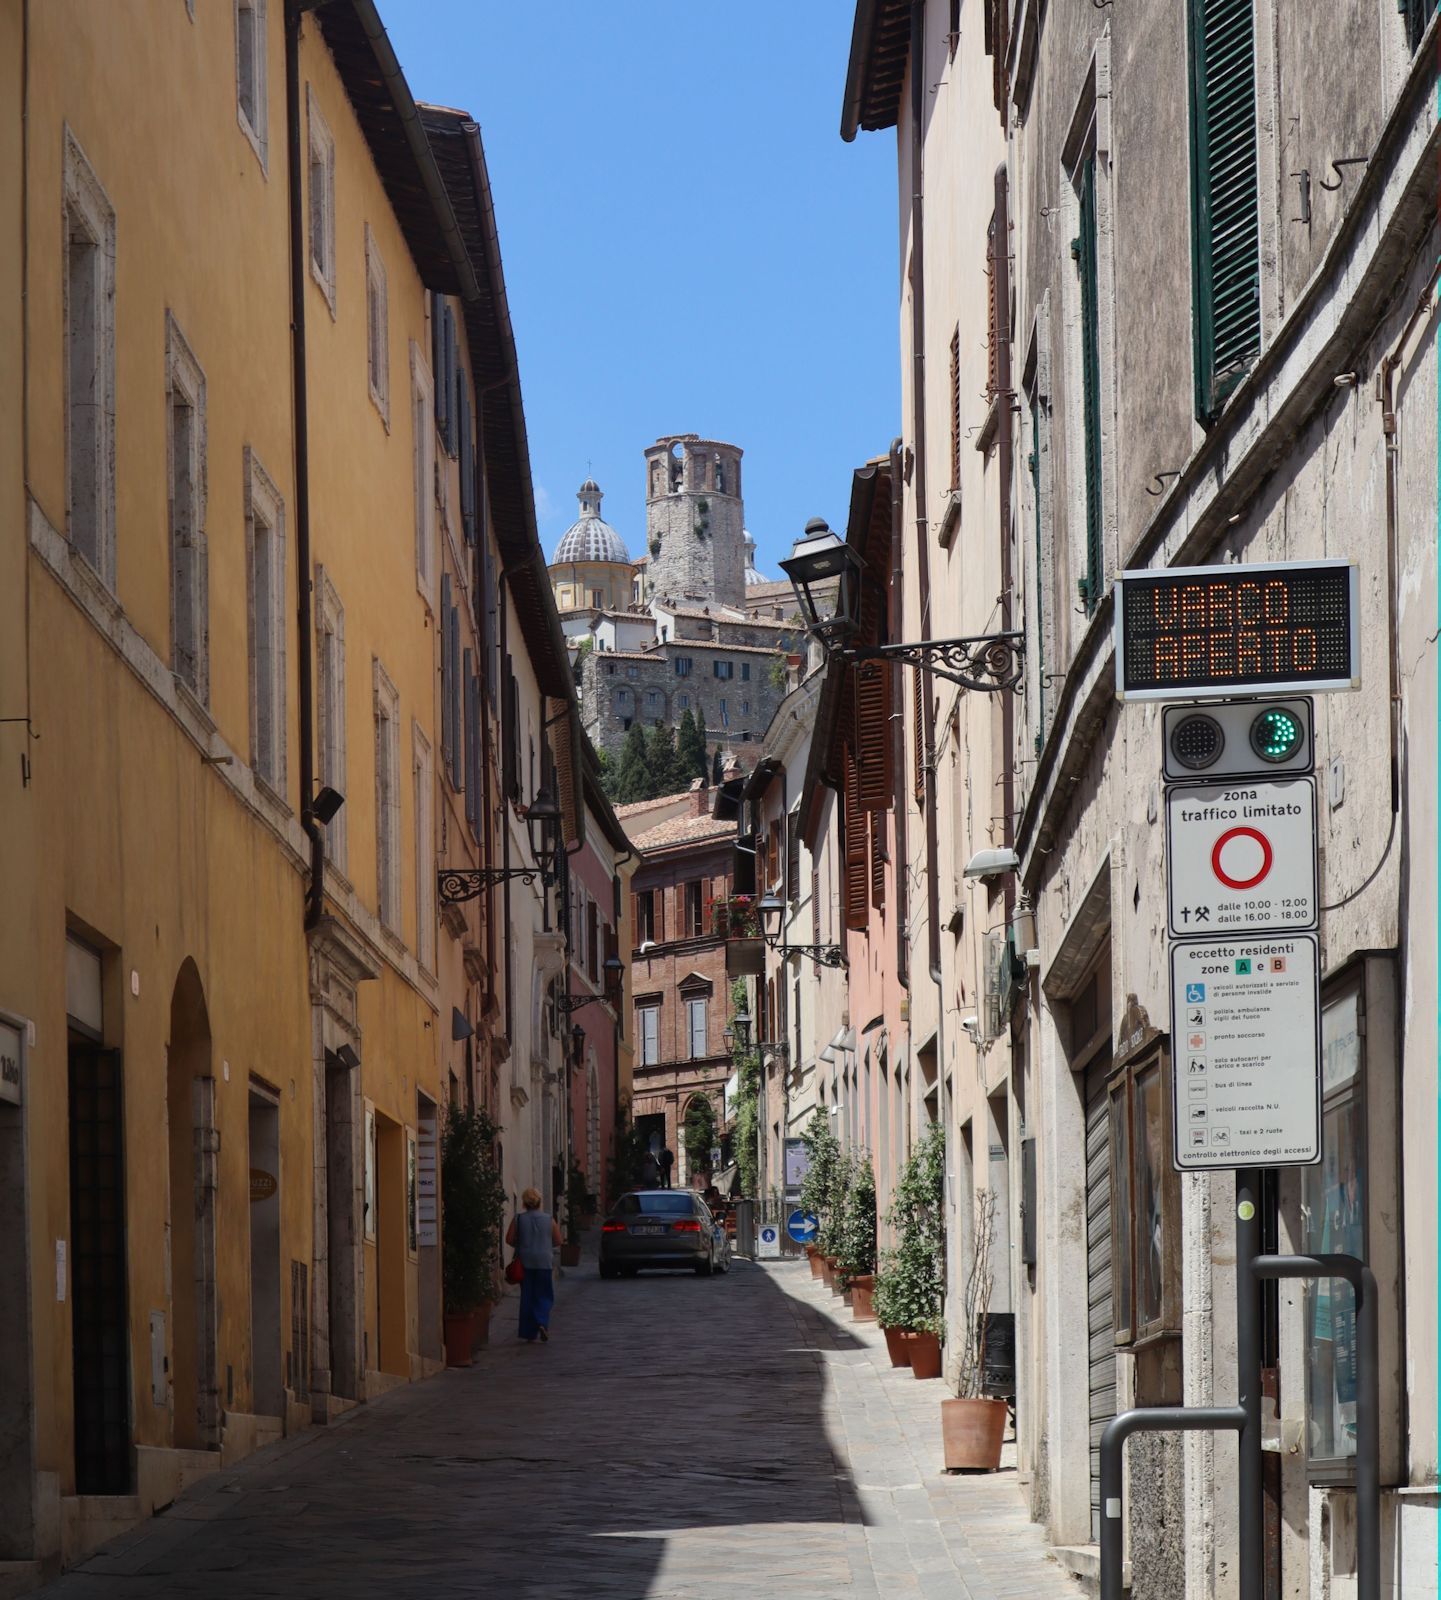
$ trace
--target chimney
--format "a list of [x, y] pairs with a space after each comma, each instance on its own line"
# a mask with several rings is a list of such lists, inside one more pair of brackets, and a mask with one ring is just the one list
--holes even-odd
[[691, 815], [699, 817], [709, 815], [710, 809], [709, 789], [705, 779], [697, 777], [693, 782], [691, 788]]

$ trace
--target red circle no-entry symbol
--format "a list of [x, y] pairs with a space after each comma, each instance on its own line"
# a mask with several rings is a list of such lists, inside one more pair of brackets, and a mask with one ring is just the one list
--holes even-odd
[[[1234, 890], [1246, 890], [1256, 886], [1268, 875], [1273, 863], [1273, 851], [1269, 839], [1258, 829], [1243, 826], [1229, 829], [1218, 838], [1211, 853], [1211, 864], [1214, 875], [1221, 883]], [[1242, 838], [1251, 840], [1260, 847], [1262, 854], [1261, 864], [1255, 874], [1244, 878], [1232, 876], [1225, 871], [1222, 865], [1222, 854], [1228, 844]]]

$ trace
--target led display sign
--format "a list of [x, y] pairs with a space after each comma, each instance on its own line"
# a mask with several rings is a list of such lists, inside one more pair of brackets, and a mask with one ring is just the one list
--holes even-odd
[[1116, 583], [1116, 645], [1117, 695], [1121, 700], [1223, 697], [1262, 689], [1287, 692], [1350, 689], [1359, 686], [1358, 577], [1354, 564], [1336, 560], [1305, 563], [1280, 563], [1160, 569], [1122, 573]]

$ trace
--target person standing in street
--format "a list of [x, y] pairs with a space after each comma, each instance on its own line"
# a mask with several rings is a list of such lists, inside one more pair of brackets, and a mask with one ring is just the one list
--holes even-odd
[[664, 1147], [659, 1154], [660, 1182], [662, 1187], [668, 1189], [672, 1187], [671, 1176], [675, 1158], [669, 1147]]
[[542, 1197], [535, 1188], [527, 1188], [522, 1195], [523, 1211], [512, 1219], [505, 1237], [506, 1244], [514, 1248], [524, 1272], [521, 1288], [518, 1325], [519, 1337], [528, 1342], [548, 1342], [548, 1325], [554, 1298], [553, 1247], [562, 1243], [559, 1227], [548, 1212], [541, 1210]]

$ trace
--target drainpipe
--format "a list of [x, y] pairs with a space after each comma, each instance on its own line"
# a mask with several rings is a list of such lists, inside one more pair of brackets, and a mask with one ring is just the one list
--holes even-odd
[[310, 846], [309, 874], [305, 898], [304, 926], [308, 931], [317, 925], [323, 910], [325, 842], [322, 828], [314, 816], [314, 730], [307, 382], [305, 322], [305, 215], [301, 194], [302, 138], [299, 103], [299, 39], [302, 16], [307, 7], [301, 0], [287, 0], [285, 11], [285, 50], [294, 456], [295, 532], [297, 571], [300, 820]]
[[[925, 104], [925, 0], [912, 0], [910, 33], [911, 169], [911, 209], [912, 363], [915, 520], [922, 637], [930, 635], [929, 600], [931, 591], [926, 453], [923, 172], [923, 127]], [[944, 1069], [944, 1002], [939, 919], [939, 861], [935, 730], [932, 718], [932, 674], [922, 670], [922, 686], [925, 771], [925, 814], [929, 973], [937, 989], [937, 1074]]]
[[[992, 243], [992, 269], [997, 321], [996, 348], [997, 458], [999, 489], [999, 525], [1001, 585], [999, 599], [1002, 628], [1009, 630], [1012, 624], [1012, 506], [1014, 437], [1010, 334], [1009, 237], [1008, 176], [1005, 162], [997, 166], [994, 177], [995, 234]], [[1015, 784], [1014, 741], [1015, 707], [1012, 693], [1001, 694], [1003, 768], [1000, 787], [1003, 812], [1003, 840], [1008, 847], [1014, 843]], [[1016, 883], [1013, 875], [1005, 880], [1004, 899], [1008, 924], [1016, 902]]]

